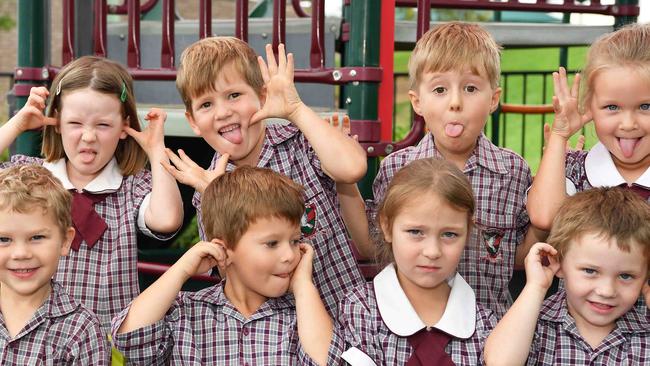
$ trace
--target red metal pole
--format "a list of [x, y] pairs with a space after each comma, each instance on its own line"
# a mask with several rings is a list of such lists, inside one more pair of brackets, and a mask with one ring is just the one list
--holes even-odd
[[431, 2], [430, 0], [418, 0], [417, 5], [417, 17], [418, 15], [417, 24], [417, 40], [419, 40], [428, 30], [430, 26], [430, 22]]
[[324, 5], [325, 0], [313, 0], [312, 5], [311, 41], [310, 62], [311, 68], [318, 69], [325, 67], [325, 41], [324, 20], [325, 16]]
[[127, 59], [127, 64], [129, 68], [140, 68], [141, 64], [140, 45], [140, 7], [139, 0], [128, 0], [128, 36]]
[[[380, 37], [380, 46], [379, 61], [383, 76], [378, 91], [378, 118], [380, 122], [381, 130], [380, 136], [382, 141], [392, 141], [394, 97], [394, 80], [393, 76], [394, 68], [394, 32], [381, 32]], [[395, 25], [395, 0], [383, 0], [381, 3], [381, 22], [380, 24], [382, 29], [394, 29]]]
[[286, 0], [274, 0], [273, 5], [273, 38], [272, 43], [274, 51], [277, 57], [277, 48], [280, 43], [285, 44], [286, 24]]
[[162, 27], [161, 65], [162, 68], [174, 69], [175, 50], [174, 29], [175, 24], [174, 13], [175, 4], [174, 0], [163, 0]]
[[64, 65], [70, 62], [74, 59], [74, 27], [75, 29], [74, 20], [74, 0], [64, 0], [63, 5], [63, 18], [62, 57], [62, 61], [63, 65]]
[[199, 17], [199, 38], [201, 39], [212, 36], [212, 21], [211, 0], [200, 0]]
[[248, 0], [236, 0], [236, 37], [248, 43]]
[[94, 42], [94, 53], [96, 56], [105, 57], [107, 53], [106, 48], [106, 43], [107, 31], [106, 27], [107, 11], [107, 0], [95, 0], [95, 7], [93, 36]]

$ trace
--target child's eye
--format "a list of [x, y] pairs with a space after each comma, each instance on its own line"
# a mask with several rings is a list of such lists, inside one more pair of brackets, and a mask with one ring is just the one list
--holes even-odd
[[238, 98], [240, 95], [241, 97], [241, 93], [235, 92], [236, 93], [232, 93], [228, 95], [228, 99], [230, 99], [230, 100]]
[[406, 231], [409, 235], [414, 236], [418, 236], [416, 237], [422, 236], [424, 235], [422, 230], [418, 229], [407, 229]]
[[607, 109], [609, 111], [614, 111], [618, 110], [618, 106], [614, 105], [608, 105], [603, 108]]
[[627, 281], [632, 280], [635, 278], [634, 276], [628, 273], [623, 273], [618, 276], [623, 280]]
[[277, 247], [278, 243], [278, 241], [269, 241], [265, 243], [264, 243], [267, 247], [272, 248], [273, 248]]
[[639, 108], [644, 111], [646, 111], [650, 110], [650, 103], [644, 103], [642, 104], [641, 104]]
[[37, 235], [32, 236], [31, 240], [37, 241], [41, 240], [46, 239], [46, 236], [44, 235], [39, 234]]
[[433, 89], [433, 92], [437, 94], [442, 94], [446, 92], [446, 88], [444, 87], [437, 87]]
[[11, 242], [11, 238], [7, 237], [0, 237], [0, 245], [6, 245], [10, 243]]
[[474, 92], [478, 91], [478, 88], [472, 85], [469, 85], [465, 87], [465, 91], [470, 93], [474, 93]]
[[212, 105], [211, 102], [205, 102], [201, 104], [200, 107], [202, 109], [208, 108]]
[[582, 271], [587, 274], [590, 275], [596, 274], [598, 272], [594, 269], [590, 268], [583, 268]]
[[447, 231], [449, 232], [444, 232], [440, 235], [444, 238], [448, 238], [451, 239], [455, 238], [459, 236], [458, 234], [454, 232], [451, 232]]

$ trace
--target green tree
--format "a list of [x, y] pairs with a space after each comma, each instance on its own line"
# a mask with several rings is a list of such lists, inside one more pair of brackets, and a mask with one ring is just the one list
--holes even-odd
[[0, 16], [0, 31], [7, 31], [12, 29], [16, 24], [15, 20], [10, 16], [8, 15], [3, 14], [1, 15]]

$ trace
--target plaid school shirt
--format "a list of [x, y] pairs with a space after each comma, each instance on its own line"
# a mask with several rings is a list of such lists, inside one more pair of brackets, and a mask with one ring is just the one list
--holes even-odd
[[616, 321], [616, 328], [594, 349], [586, 342], [579, 332], [574, 319], [569, 313], [566, 302], [566, 294], [563, 290], [548, 298], [543, 304], [537, 324], [528, 360], [526, 365], [630, 365], [650, 365], [650, 314], [647, 309], [640, 309], [637, 305]]
[[[508, 285], [513, 273], [516, 247], [523, 241], [530, 222], [525, 207], [525, 199], [527, 191], [532, 181], [529, 167], [522, 157], [511, 151], [495, 146], [482, 133], [478, 139], [476, 148], [467, 161], [463, 171], [469, 180], [473, 189], [476, 201], [475, 224], [470, 233], [457, 270], [475, 291], [477, 301], [494, 311], [497, 317], [501, 318], [512, 303]], [[373, 237], [380, 234], [376, 224], [377, 209], [387, 190], [390, 182], [397, 171], [412, 161], [429, 157], [443, 158], [435, 147], [433, 136], [428, 132], [418, 145], [401, 150], [389, 155], [382, 161], [379, 172], [373, 184], [374, 200], [367, 200], [367, 212]]]
[[[219, 284], [196, 292], [181, 292], [163, 318], [155, 323], [127, 333], [117, 334], [119, 328], [128, 314], [129, 308], [124, 309], [113, 321], [113, 339], [115, 347], [122, 352], [130, 363], [138, 365], [236, 365], [240, 366], [265, 365], [316, 365], [299, 345], [295, 304], [292, 294], [287, 294], [277, 298], [270, 298], [248, 319], [243, 316], [226, 297], [223, 291], [224, 281]], [[334, 351], [342, 347], [338, 338], [334, 337], [328, 356], [328, 366], [335, 357]]]
[[[391, 264], [379, 273], [372, 282], [349, 293], [344, 300], [339, 317], [338, 332], [344, 340], [345, 350], [340, 357], [352, 366], [390, 365], [405, 365], [413, 352], [407, 338], [426, 327], [413, 308], [398, 281], [394, 266]], [[483, 361], [483, 350], [485, 341], [497, 322], [493, 312], [476, 303], [474, 292], [458, 273], [448, 283], [452, 287], [446, 308], [440, 320], [434, 327], [452, 336], [445, 349], [456, 365], [480, 365]]]
[[37, 310], [25, 326], [15, 337], [11, 338], [6, 327], [4, 316], [0, 313], [0, 365], [6, 366], [49, 365], [109, 365], [110, 349], [106, 341], [106, 334], [102, 331], [99, 319], [70, 296], [66, 292], [58, 283], [52, 281], [52, 287], [49, 297]]
[[[361, 274], [351, 248], [351, 244], [339, 211], [339, 204], [333, 180], [322, 171], [320, 160], [303, 134], [295, 126], [277, 123], [267, 123], [264, 142], [259, 156], [258, 167], [267, 168], [287, 176], [305, 188], [305, 205], [306, 211], [301, 221], [301, 230], [306, 241], [310, 242], [315, 251], [313, 267], [313, 280], [329, 313], [333, 315], [337, 313], [338, 304], [347, 292], [354, 288], [363, 286], [365, 282]], [[200, 195], [197, 191], [193, 198], [193, 203], [197, 210], [200, 236], [202, 240], [206, 239], [201, 220]], [[221, 155], [217, 151], [208, 170], [213, 170], [217, 161]], [[231, 171], [237, 167], [229, 162], [226, 171]]]
[[[123, 177], [114, 157], [95, 179], [83, 189], [91, 193], [110, 193], [105, 200], [94, 205], [95, 210], [105, 221], [108, 227], [96, 244], [90, 249], [84, 240], [78, 251], [72, 249], [67, 256], [61, 258], [55, 278], [66, 290], [69, 294], [98, 316], [106, 335], [110, 333], [110, 321], [140, 293], [137, 270], [137, 230], [162, 240], [170, 238], [173, 234], [165, 235], [154, 233], [147, 229], [144, 220], [144, 213], [148, 205], [152, 186], [151, 173], [144, 169], [134, 175]], [[47, 162], [39, 158], [16, 155], [11, 160], [11, 165], [34, 164], [42, 165], [61, 181], [65, 189], [71, 190], [76, 189], [68, 178], [65, 159], [61, 159], [55, 162]], [[0, 169], [4, 169], [8, 164], [4, 163]]]

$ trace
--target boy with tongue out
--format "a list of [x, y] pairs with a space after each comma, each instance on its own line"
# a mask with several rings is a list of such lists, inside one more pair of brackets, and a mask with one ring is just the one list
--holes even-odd
[[428, 132], [418, 145], [393, 153], [384, 159], [373, 186], [374, 200], [367, 203], [371, 222], [375, 221], [377, 204], [381, 201], [394, 174], [401, 168], [413, 160], [430, 157], [440, 157], [453, 163], [467, 175], [475, 193], [477, 202], [474, 226], [458, 267], [459, 272], [475, 290], [478, 302], [487, 305], [500, 318], [511, 303], [508, 287], [515, 263], [522, 264], [529, 247], [535, 241], [532, 235], [528, 235], [529, 220], [525, 208], [525, 195], [531, 181], [530, 169], [522, 157], [513, 152], [495, 146], [482, 133], [489, 114], [498, 106], [501, 89], [497, 86], [500, 75], [499, 47], [487, 31], [477, 25], [458, 22], [451, 22], [434, 27], [418, 41], [409, 61], [410, 90], [409, 95], [414, 111], [424, 119]]
[[[166, 164], [167, 169], [182, 183], [193, 186], [196, 190], [193, 202], [201, 219], [201, 195], [207, 185], [215, 176], [215, 168], [218, 164], [230, 171], [240, 166], [254, 166], [271, 169], [287, 176], [305, 188], [305, 213], [301, 222], [302, 236], [314, 246], [314, 281], [330, 314], [336, 314], [339, 301], [351, 289], [362, 286], [364, 282], [356, 262], [339, 211], [335, 183], [356, 183], [366, 172], [366, 155], [358, 143], [325, 121], [301, 101], [293, 82], [293, 54], [285, 54], [284, 44], [278, 46], [277, 59], [270, 45], [266, 47], [266, 62], [246, 43], [234, 37], [214, 37], [201, 40], [189, 46], [182, 54], [176, 83], [186, 108], [186, 117], [193, 131], [213, 147], [215, 154], [209, 169], [204, 171], [179, 150], [179, 156], [167, 151], [175, 167]], [[207, 240], [203, 228], [200, 223], [199, 228], [201, 239]], [[263, 120], [271, 117], [284, 120], [269, 122]]]

